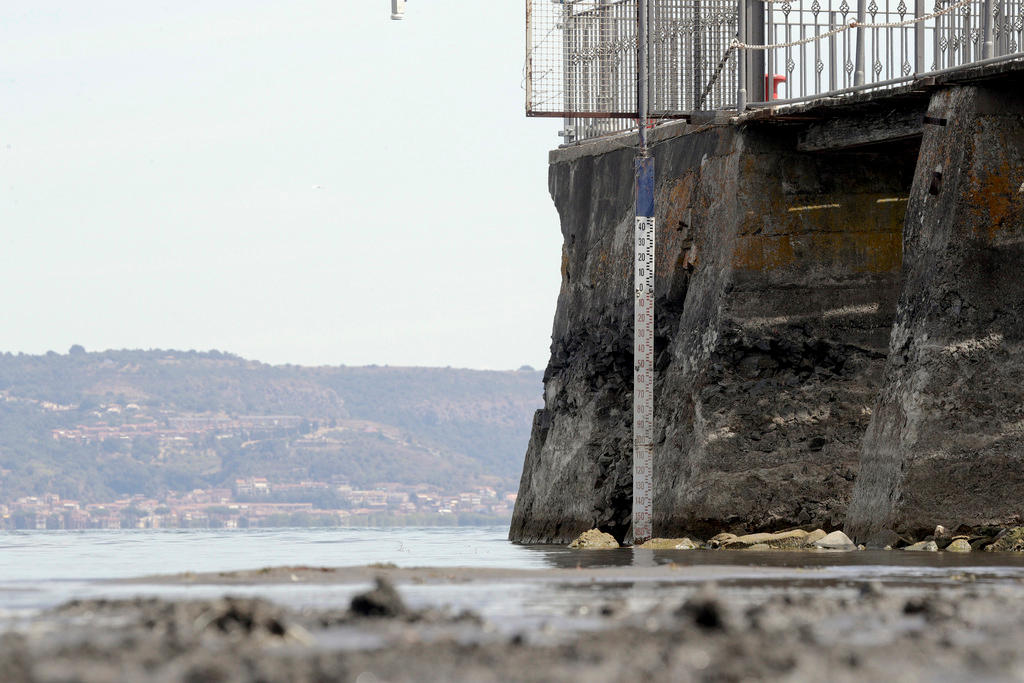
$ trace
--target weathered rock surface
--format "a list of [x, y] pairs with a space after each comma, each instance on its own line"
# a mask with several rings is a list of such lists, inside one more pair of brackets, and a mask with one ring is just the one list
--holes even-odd
[[815, 547], [828, 550], [855, 550], [856, 546], [846, 534], [840, 531], [835, 531], [828, 534], [819, 540], [812, 543]]
[[907, 551], [918, 551], [935, 552], [939, 550], [938, 545], [933, 541], [924, 541], [912, 544], [903, 549]]
[[805, 546], [811, 546], [818, 541], [825, 538], [828, 534], [823, 529], [817, 529], [807, 534], [804, 540]]
[[944, 549], [948, 552], [970, 552], [972, 549], [968, 540], [963, 538], [955, 539]]
[[581, 534], [569, 544], [569, 548], [590, 550], [601, 549], [611, 549], [620, 548], [619, 544], [614, 537], [607, 533], [595, 529], [591, 529]]
[[805, 546], [807, 542], [808, 532], [799, 530], [777, 533], [762, 533], [740, 536], [724, 541], [720, 546], [726, 549], [742, 549], [757, 545], [763, 545], [768, 548], [779, 549], [791, 549]]
[[968, 86], [945, 89], [934, 95], [927, 116], [944, 125], [926, 125], [909, 201], [904, 236], [903, 283], [892, 334], [884, 381], [862, 448], [862, 464], [845, 528], [852, 537], [863, 541], [882, 528], [921, 538], [939, 523], [952, 526], [954, 521], [968, 526], [1020, 524], [1024, 476], [1024, 338], [1024, 193], [1024, 98], [1019, 83], [999, 89]]
[[738, 537], [737, 535], [729, 532], [723, 532], [712, 537], [708, 543], [710, 547], [715, 548], [721, 547], [726, 543]]
[[1016, 527], [1007, 530], [999, 536], [989, 545], [985, 547], [985, 551], [996, 552], [1019, 552], [1024, 551], [1024, 527]]
[[654, 538], [649, 540], [638, 546], [645, 549], [668, 550], [691, 550], [700, 548], [700, 544], [695, 542], [689, 538]]

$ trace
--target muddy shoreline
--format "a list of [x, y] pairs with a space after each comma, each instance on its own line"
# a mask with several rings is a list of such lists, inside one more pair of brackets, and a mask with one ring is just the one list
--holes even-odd
[[[71, 601], [9, 626], [0, 639], [0, 680], [16, 683], [71, 681], [358, 681], [562, 681], [919, 680], [1021, 680], [1024, 676], [1024, 570], [1010, 557], [1006, 566], [951, 566], [879, 572], [866, 565], [808, 567], [807, 553], [742, 553], [748, 566], [682, 565], [652, 553], [663, 564], [517, 570], [372, 566], [343, 568], [283, 567], [249, 571], [149, 577], [116, 582], [122, 589], [214, 585], [222, 594], [214, 598], [141, 597]], [[474, 590], [500, 595], [516, 584], [526, 584], [535, 603], [548, 606], [542, 619], [526, 619], [506, 610], [476, 611], [405, 599], [417, 590]], [[259, 597], [230, 597], [233, 591], [263, 587], [267, 591], [296, 583], [352, 585], [355, 596], [347, 605], [298, 607]], [[776, 555], [776, 564], [789, 566], [757, 566], [758, 557]]]

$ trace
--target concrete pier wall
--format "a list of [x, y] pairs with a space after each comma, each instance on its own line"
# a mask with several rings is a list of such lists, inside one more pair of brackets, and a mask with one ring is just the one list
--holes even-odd
[[938, 91], [931, 99], [918, 162], [905, 223], [906, 268], [894, 322], [884, 384], [862, 446], [862, 466], [845, 528], [854, 538], [884, 545], [894, 532], [910, 536], [926, 534], [939, 523], [949, 527], [1021, 524], [1024, 519], [1024, 94], [1018, 85], [967, 85]]
[[[658, 536], [844, 525], [862, 540], [884, 529], [915, 530], [941, 522], [994, 523], [1011, 521], [1010, 503], [979, 503], [983, 475], [970, 474], [983, 465], [991, 474], [1016, 467], [1017, 423], [1011, 404], [1022, 405], [1014, 353], [1024, 289], [1014, 283], [1024, 271], [1017, 254], [1022, 182], [1017, 130], [1024, 108], [995, 114], [1018, 73], [1010, 68], [983, 89], [956, 83], [806, 107], [786, 114], [756, 114], [722, 125], [700, 127], [677, 124], [657, 128], [653, 150], [657, 167], [655, 498], [654, 533]], [[630, 541], [631, 469], [633, 150], [628, 138], [552, 153], [549, 182], [564, 236], [562, 279], [545, 382], [545, 408], [536, 414], [510, 534], [512, 541], [562, 543], [595, 526]], [[1024, 481], [1007, 475], [989, 499], [1021, 500]], [[944, 360], [960, 344], [972, 354], [954, 368]], [[942, 166], [940, 195], [929, 194], [936, 166]], [[941, 471], [949, 486], [922, 487]], [[957, 423], [935, 406], [956, 407]], [[1006, 395], [999, 409], [988, 404], [999, 391]]]

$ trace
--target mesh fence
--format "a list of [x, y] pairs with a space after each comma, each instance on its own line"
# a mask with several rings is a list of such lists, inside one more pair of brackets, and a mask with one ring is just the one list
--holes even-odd
[[737, 3], [733, 0], [654, 0], [649, 7], [651, 100], [648, 107], [657, 116], [683, 112], [725, 108], [734, 104], [737, 87], [736, 57], [728, 50], [737, 33]]
[[[526, 68], [527, 114], [537, 116], [559, 116], [578, 120], [574, 125], [601, 130], [629, 127], [627, 119], [636, 117], [637, 0], [527, 0], [527, 63]], [[648, 38], [650, 93], [648, 107], [652, 118], [661, 118], [695, 110], [720, 108], [733, 104], [737, 85], [735, 58], [722, 60], [736, 34], [737, 16], [735, 0], [648, 0]], [[581, 122], [587, 118], [621, 119], [604, 122]]]

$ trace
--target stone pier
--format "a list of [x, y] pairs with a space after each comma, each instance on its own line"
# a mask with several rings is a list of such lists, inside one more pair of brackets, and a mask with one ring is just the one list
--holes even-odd
[[[970, 69], [951, 79], [915, 83], [900, 89], [759, 112], [716, 125], [668, 124], [653, 131], [657, 185], [655, 536], [844, 526], [861, 541], [891, 530], [913, 534], [937, 524], [1006, 524], [1019, 520], [1024, 483], [1021, 454], [1024, 357], [1017, 353], [1024, 310], [1024, 260], [1020, 259], [1024, 181], [1020, 63]], [[562, 543], [593, 527], [630, 541], [632, 329], [632, 165], [634, 140], [627, 136], [554, 151], [550, 159], [550, 188], [564, 232], [562, 279], [545, 382], [545, 406], [535, 418], [510, 535], [515, 542]]]

